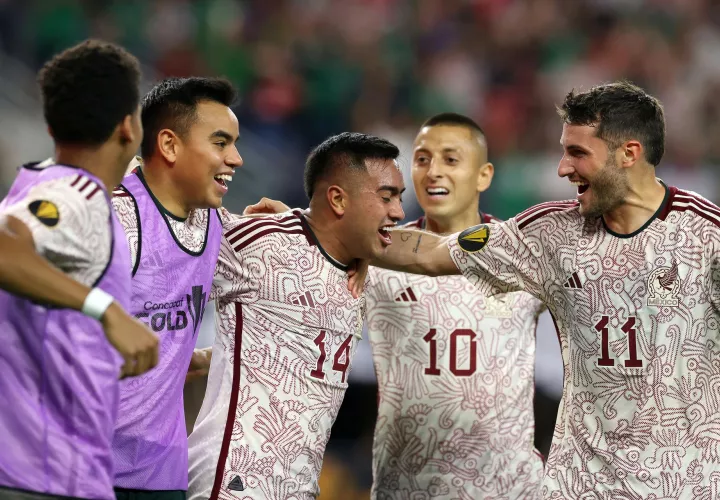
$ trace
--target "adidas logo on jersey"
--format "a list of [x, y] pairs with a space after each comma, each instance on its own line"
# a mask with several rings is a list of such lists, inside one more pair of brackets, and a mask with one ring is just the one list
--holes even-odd
[[417, 302], [417, 299], [414, 293], [410, 287], [408, 287], [398, 295], [395, 299], [396, 302]]
[[294, 305], [299, 305], [313, 308], [316, 306], [311, 294], [309, 290], [304, 293], [291, 298], [290, 302]]
[[573, 272], [571, 276], [568, 279], [563, 286], [564, 288], [573, 289], [580, 289], [582, 288], [582, 284], [578, 275], [577, 272]]

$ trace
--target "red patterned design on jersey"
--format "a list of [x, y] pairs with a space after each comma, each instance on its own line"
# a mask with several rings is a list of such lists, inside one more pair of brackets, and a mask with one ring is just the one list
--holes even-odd
[[[668, 188], [666, 198], [655, 217], [633, 235], [619, 237], [606, 229], [601, 219], [585, 220], [573, 202], [527, 211], [521, 229], [519, 219], [491, 226], [487, 246], [473, 254], [465, 253], [452, 241], [451, 255], [464, 274], [487, 294], [495, 288], [526, 289], [547, 303], [556, 321], [565, 371], [563, 396], [543, 485], [544, 499], [600, 498], [605, 499], [712, 499], [720, 494], [720, 323], [720, 306], [720, 209], [695, 193]], [[532, 215], [543, 211], [548, 212], [528, 222]]]
[[[384, 500], [402, 500], [410, 498], [533, 499], [538, 496], [544, 465], [533, 445], [534, 431], [533, 409], [535, 336], [538, 315], [545, 307], [528, 293], [515, 293], [486, 298], [462, 275], [434, 278], [371, 268], [372, 287], [368, 294], [368, 329], [379, 386], [379, 413], [373, 448], [373, 498]], [[425, 222], [421, 219], [405, 227], [423, 227]], [[483, 222], [492, 222], [490, 216], [484, 216]]]
[[361, 335], [365, 298], [353, 299], [349, 291], [346, 269], [334, 262], [318, 245], [300, 212], [255, 218], [232, 217], [224, 211], [225, 240], [221, 249], [216, 275], [217, 329], [206, 397], [190, 440], [190, 498], [313, 499], [318, 493], [318, 479], [330, 431], [344, 396], [352, 358]]

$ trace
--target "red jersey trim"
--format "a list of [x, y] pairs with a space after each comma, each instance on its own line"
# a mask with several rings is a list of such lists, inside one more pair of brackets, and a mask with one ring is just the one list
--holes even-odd
[[528, 209], [515, 217], [518, 224], [518, 228], [522, 229], [531, 223], [549, 214], [556, 212], [563, 211], [577, 207], [580, 204], [572, 199], [567, 201], [559, 201], [542, 203], [534, 206]]
[[714, 224], [716, 226], [720, 227], [720, 207], [695, 194], [675, 188], [670, 188], [674, 190], [673, 197], [669, 206], [669, 211], [676, 211], [681, 212], [686, 211], [690, 211]]
[[231, 393], [225, 429], [219, 457], [216, 469], [215, 478], [210, 498], [210, 500], [217, 500], [224, 481], [225, 471], [225, 465], [229, 452], [237, 409], [238, 397], [241, 374], [241, 351], [243, 326], [242, 303], [235, 303], [236, 322], [235, 331], [235, 343], [233, 353], [233, 373]]
[[261, 218], [256, 218], [247, 223], [241, 223], [240, 225], [225, 233], [225, 237], [232, 246], [235, 252], [237, 252], [246, 247], [260, 238], [272, 233], [299, 234], [303, 234], [302, 226], [298, 220], [291, 216], [286, 218], [276, 220]]

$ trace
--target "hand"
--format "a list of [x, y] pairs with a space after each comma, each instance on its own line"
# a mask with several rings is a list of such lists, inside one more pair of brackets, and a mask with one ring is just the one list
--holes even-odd
[[124, 359], [124, 364], [122, 368], [120, 378], [141, 375], [158, 364], [158, 355], [159, 339], [144, 324], [126, 313], [117, 303], [113, 303], [108, 308], [102, 318], [102, 323], [108, 340]]
[[365, 282], [369, 269], [369, 260], [355, 260], [348, 271], [348, 288], [354, 298], [359, 298], [363, 291]]
[[209, 373], [212, 355], [212, 348], [206, 348], [204, 349], [195, 349], [193, 352], [188, 370], [185, 381], [187, 383], [197, 378], [205, 376]]
[[273, 214], [286, 212], [290, 210], [290, 207], [279, 201], [263, 197], [258, 203], [247, 206], [243, 212], [243, 215], [264, 214]]

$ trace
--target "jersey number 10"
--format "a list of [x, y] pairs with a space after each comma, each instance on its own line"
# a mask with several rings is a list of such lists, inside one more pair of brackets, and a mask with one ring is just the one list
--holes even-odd
[[[453, 375], [464, 377], [473, 375], [477, 368], [477, 350], [476, 333], [469, 329], [455, 329], [450, 336], [450, 371]], [[427, 375], [440, 375], [440, 370], [437, 365], [438, 360], [437, 341], [435, 338], [437, 334], [437, 330], [433, 327], [422, 339], [429, 344], [430, 353], [429, 354], [429, 367], [426, 367], [424, 373]], [[465, 368], [458, 368], [458, 339], [461, 337], [467, 337], [469, 342], [469, 367]]]

